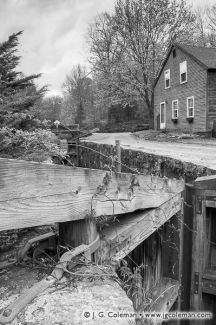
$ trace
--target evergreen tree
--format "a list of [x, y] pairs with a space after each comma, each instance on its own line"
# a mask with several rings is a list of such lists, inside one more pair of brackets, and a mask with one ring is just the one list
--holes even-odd
[[45, 86], [39, 89], [35, 86], [35, 80], [39, 78], [42, 74], [36, 74], [28, 76], [24, 76], [22, 72], [17, 71], [16, 69], [20, 61], [21, 57], [17, 55], [17, 52], [19, 44], [19, 36], [23, 33], [20, 31], [9, 36], [8, 40], [0, 44], [0, 112], [1, 122], [5, 120], [6, 116], [11, 115], [15, 113], [20, 113], [27, 112], [38, 100], [42, 98], [47, 89]]

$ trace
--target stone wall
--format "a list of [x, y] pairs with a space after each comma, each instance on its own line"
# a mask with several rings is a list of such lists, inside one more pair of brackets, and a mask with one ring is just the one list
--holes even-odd
[[[191, 163], [185, 162], [175, 159], [158, 155], [146, 153], [141, 151], [137, 151], [128, 149], [121, 149], [122, 172], [133, 173], [135, 170], [146, 175], [148, 174], [157, 175], [162, 177], [175, 178], [177, 179], [184, 178], [187, 183], [194, 180], [198, 177], [216, 174], [216, 170], [212, 170], [208, 168]], [[113, 157], [116, 155], [115, 148], [114, 146], [105, 144], [100, 144], [88, 142], [81, 142], [79, 150], [79, 166], [84, 168], [105, 169], [109, 169], [112, 164]]]

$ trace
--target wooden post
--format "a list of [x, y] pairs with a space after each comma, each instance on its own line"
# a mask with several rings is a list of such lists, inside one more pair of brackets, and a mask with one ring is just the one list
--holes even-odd
[[64, 246], [68, 246], [69, 249], [74, 248], [82, 244], [86, 244], [87, 245], [94, 241], [96, 238], [98, 234], [97, 232], [95, 220], [92, 218], [87, 218], [85, 219], [72, 221], [59, 223], [59, 234], [60, 244]]
[[[179, 218], [178, 224], [179, 230], [179, 273], [178, 275], [180, 288], [180, 292], [178, 298], [178, 309], [180, 312], [181, 308], [181, 302], [182, 296], [181, 298], [182, 281], [183, 263], [183, 236], [184, 220], [183, 213], [180, 213], [178, 214]], [[180, 320], [179, 319], [178, 324], [180, 324]]]
[[60, 241], [65, 243], [63, 244], [68, 245], [73, 248], [78, 246], [82, 244], [86, 244], [87, 245], [89, 244], [96, 239], [97, 235], [96, 225], [94, 221], [95, 220], [91, 220], [85, 219], [84, 220], [68, 221], [70, 222], [59, 223], [59, 233]]
[[121, 152], [120, 141], [118, 140], [115, 141], [116, 147], [117, 162], [116, 166], [117, 170], [117, 172], [121, 172]]
[[[198, 178], [194, 183], [194, 222], [192, 262], [192, 272], [191, 309], [199, 311], [202, 310], [207, 310], [212, 312], [214, 318], [209, 322], [212, 324], [216, 324], [215, 309], [216, 278], [214, 274], [214, 268], [212, 268], [209, 259], [209, 252], [211, 239], [215, 229], [211, 227], [211, 213], [215, 214], [216, 203], [216, 175], [206, 176]], [[193, 324], [197, 324], [197, 320], [191, 323]]]
[[190, 304], [191, 282], [191, 266], [192, 252], [193, 218], [193, 200], [194, 188], [193, 184], [185, 183], [184, 204], [184, 210], [183, 217], [181, 220], [182, 227], [180, 235], [181, 240], [180, 247], [179, 271], [181, 279], [180, 286], [181, 288], [178, 303], [178, 310], [186, 311], [190, 310]]
[[191, 309], [197, 311], [201, 310], [202, 302], [202, 277], [203, 273], [204, 255], [204, 250], [205, 240], [204, 242], [205, 234], [205, 222], [204, 224], [205, 216], [205, 208], [203, 196], [203, 191], [195, 188], [195, 194], [193, 202], [194, 208], [194, 222], [193, 233], [192, 256], [192, 270], [191, 275], [192, 279], [191, 292]]

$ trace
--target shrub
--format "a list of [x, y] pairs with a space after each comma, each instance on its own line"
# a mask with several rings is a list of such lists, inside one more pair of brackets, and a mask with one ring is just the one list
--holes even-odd
[[52, 159], [57, 156], [61, 161], [65, 158], [65, 154], [58, 145], [58, 139], [51, 131], [42, 129], [37, 129], [33, 131], [27, 131], [19, 130], [12, 128], [4, 127], [0, 129], [0, 153], [1, 157], [20, 159], [41, 162], [47, 162], [52, 163]]

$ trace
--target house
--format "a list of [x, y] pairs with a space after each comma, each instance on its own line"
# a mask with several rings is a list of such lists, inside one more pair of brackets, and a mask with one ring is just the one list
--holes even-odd
[[156, 80], [154, 88], [154, 129], [178, 130], [194, 132], [206, 132], [212, 130], [214, 120], [216, 120], [216, 48], [212, 48], [198, 47], [175, 43], [170, 48]]

